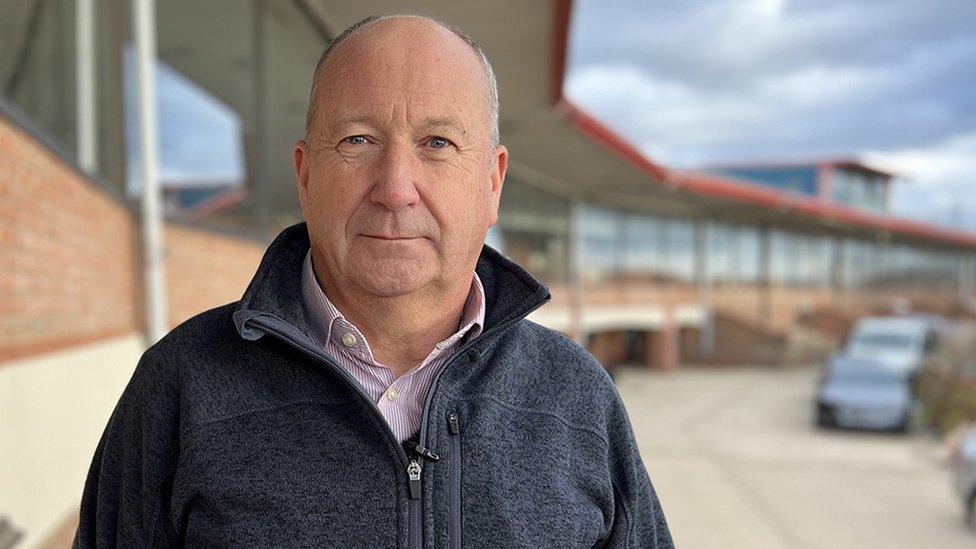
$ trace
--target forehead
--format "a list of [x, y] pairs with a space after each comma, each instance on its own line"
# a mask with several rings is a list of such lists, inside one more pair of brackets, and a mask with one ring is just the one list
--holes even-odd
[[404, 18], [377, 22], [350, 37], [336, 48], [325, 61], [318, 76], [317, 100], [325, 115], [356, 116], [349, 111], [395, 110], [401, 103], [425, 117], [444, 115], [447, 110], [453, 115], [464, 117], [484, 114], [488, 110], [487, 78], [478, 56], [470, 46], [449, 30], [429, 21]]

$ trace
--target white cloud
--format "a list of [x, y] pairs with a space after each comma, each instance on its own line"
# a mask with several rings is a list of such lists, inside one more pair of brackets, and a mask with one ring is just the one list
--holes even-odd
[[976, 132], [949, 137], [944, 141], [927, 146], [888, 151], [868, 151], [863, 156], [865, 162], [880, 169], [895, 172], [899, 177], [895, 180], [891, 197], [892, 214], [976, 232], [976, 202], [973, 198], [973, 189], [976, 184]]
[[963, 181], [976, 185], [976, 132], [953, 136], [939, 143], [924, 147], [915, 147], [892, 151], [867, 151], [863, 156], [866, 162], [895, 172], [899, 175], [929, 187], [943, 183]]
[[657, 0], [577, 0], [566, 92], [573, 100], [630, 140], [651, 158], [678, 167], [753, 160], [860, 156], [909, 178], [897, 185], [892, 197], [895, 213], [936, 222], [956, 221], [976, 231], [976, 208], [967, 202], [971, 184], [976, 184], [976, 81], [976, 1], [944, 0], [936, 6], [914, 0], [721, 0], [681, 3]]

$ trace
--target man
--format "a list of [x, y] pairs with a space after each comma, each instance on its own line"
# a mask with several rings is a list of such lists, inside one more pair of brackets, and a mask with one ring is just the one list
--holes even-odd
[[98, 446], [83, 497], [76, 546], [557, 547], [671, 547], [665, 520], [639, 454], [623, 405], [609, 377], [593, 357], [564, 336], [523, 319], [549, 299], [549, 291], [519, 267], [482, 243], [496, 219], [508, 155], [497, 139], [497, 93], [491, 68], [479, 47], [458, 31], [423, 17], [369, 18], [340, 35], [325, 52], [314, 74], [306, 137], [295, 145], [294, 161], [304, 223], [288, 228], [271, 244], [241, 301], [197, 315], [145, 352]]

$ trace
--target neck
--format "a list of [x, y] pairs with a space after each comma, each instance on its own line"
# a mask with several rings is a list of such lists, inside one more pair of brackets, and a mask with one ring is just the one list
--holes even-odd
[[387, 297], [368, 293], [351, 284], [344, 287], [315, 270], [315, 279], [326, 295], [347, 320], [360, 330], [368, 342], [375, 360], [391, 369], [397, 378], [424, 360], [439, 342], [457, 332], [473, 279], [467, 278], [440, 290], [427, 288], [411, 294]]

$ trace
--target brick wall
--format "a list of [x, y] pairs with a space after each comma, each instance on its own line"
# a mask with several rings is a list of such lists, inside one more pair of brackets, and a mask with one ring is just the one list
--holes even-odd
[[124, 207], [90, 182], [78, 176], [77, 172], [19, 128], [0, 117], [0, 360], [136, 330], [138, 286], [132, 265], [136, 256], [133, 239], [134, 222]]
[[168, 285], [168, 315], [172, 327], [204, 310], [239, 299], [256, 270], [266, 246], [251, 241], [207, 232], [198, 229], [170, 224], [165, 230], [166, 270]]
[[[141, 330], [143, 321], [142, 304], [143, 294], [139, 227], [132, 212], [120, 201], [112, 197], [16, 125], [0, 115], [0, 362]], [[169, 223], [165, 231], [167, 287], [169, 298], [169, 318], [171, 327], [202, 310], [238, 299], [258, 265], [265, 244]]]

